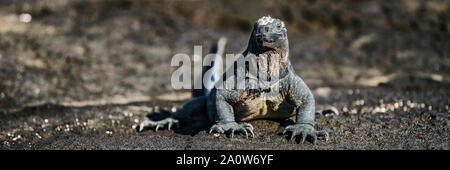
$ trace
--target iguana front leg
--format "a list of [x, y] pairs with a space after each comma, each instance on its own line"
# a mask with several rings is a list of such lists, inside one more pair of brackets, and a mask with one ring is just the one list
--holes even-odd
[[301, 135], [302, 139], [301, 142], [303, 143], [308, 135], [309, 136], [312, 137], [314, 144], [316, 141], [318, 136], [324, 136], [327, 141], [329, 137], [327, 132], [323, 130], [321, 131], [316, 131], [314, 128], [315, 120], [315, 101], [312, 93], [310, 90], [300, 77], [296, 76], [297, 75], [293, 75], [288, 83], [288, 95], [296, 106], [296, 124], [292, 125], [286, 127], [283, 133], [284, 134], [287, 132], [291, 132], [291, 140], [298, 135]]
[[229, 104], [227, 100], [232, 100], [233, 96], [235, 96], [237, 92], [228, 91], [224, 93], [225, 90], [217, 90], [217, 93], [211, 93], [210, 100], [208, 100], [208, 111], [210, 118], [214, 123], [214, 124], [210, 129], [209, 133], [215, 132], [222, 133], [228, 133], [233, 138], [235, 132], [239, 132], [245, 134], [248, 139], [248, 132], [254, 137], [253, 126], [248, 123], [236, 123], [233, 113], [233, 107]]

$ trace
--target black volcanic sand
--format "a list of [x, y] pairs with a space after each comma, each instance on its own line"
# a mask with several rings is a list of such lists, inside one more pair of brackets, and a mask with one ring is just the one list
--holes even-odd
[[165, 102], [160, 100], [122, 105], [114, 105], [79, 107], [65, 107], [53, 105], [46, 105], [35, 107], [30, 107], [16, 113], [2, 114], [0, 126], [4, 131], [1, 137], [2, 143], [2, 149], [449, 149], [450, 145], [450, 119], [448, 111], [448, 89], [438, 89], [431, 91], [423, 91], [411, 90], [393, 93], [391, 88], [366, 88], [354, 90], [343, 87], [335, 87], [330, 93], [330, 98], [318, 97], [318, 108], [324, 108], [331, 104], [345, 111], [337, 115], [317, 115], [317, 121], [316, 128], [328, 130], [330, 134], [330, 141], [319, 140], [314, 146], [310, 141], [299, 145], [299, 139], [291, 141], [287, 140], [287, 136], [281, 134], [284, 126], [288, 125], [291, 121], [258, 120], [250, 122], [255, 128], [256, 137], [247, 139], [242, 135], [237, 135], [233, 138], [229, 138], [224, 135], [217, 137], [207, 133], [207, 127], [200, 127], [196, 128], [183, 126], [173, 131], [161, 130], [157, 132], [150, 130], [139, 133], [135, 130], [137, 124], [148, 116], [169, 114], [171, 108], [178, 108], [182, 102]]
[[[450, 62], [449, 51], [450, 24], [449, 2], [440, 0], [368, 1], [359, 2], [347, 1], [197, 1], [161, 1], [127, 0], [108, 1], [2, 0], [0, 4], [0, 92], [0, 149], [450, 149]], [[285, 126], [292, 124], [292, 120], [259, 120], [250, 122], [255, 128], [256, 137], [247, 139], [240, 134], [232, 138], [207, 133], [209, 127], [182, 126], [174, 131], [167, 130], [136, 132], [136, 125], [149, 117], [160, 119], [172, 113], [191, 98], [188, 91], [174, 90], [170, 84], [171, 73], [177, 69], [170, 66], [172, 56], [178, 53], [192, 55], [194, 45], [203, 45], [203, 54], [207, 54], [210, 47], [221, 35], [229, 38], [225, 53], [239, 53], [245, 49], [254, 20], [268, 14], [282, 19], [286, 23], [290, 44], [290, 58], [295, 69], [313, 91], [318, 109], [334, 106], [340, 111], [338, 115], [316, 115], [316, 128], [330, 132], [330, 141], [319, 140], [315, 145], [309, 142], [301, 144], [298, 139], [290, 141], [288, 136], [281, 134]], [[27, 23], [20, 20], [20, 16], [26, 19], [27, 14], [32, 16], [31, 22]]]

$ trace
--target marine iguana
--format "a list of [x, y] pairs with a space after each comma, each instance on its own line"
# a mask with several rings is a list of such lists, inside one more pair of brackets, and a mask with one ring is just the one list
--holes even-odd
[[[270, 82], [268, 88], [249, 88], [253, 85], [258, 85], [259, 81], [251, 81], [255, 76], [248, 72], [249, 64], [245, 64], [245, 67], [238, 67], [240, 59], [236, 60], [233, 65], [228, 69], [234, 69], [234, 74], [228, 76], [224, 73], [222, 79], [225, 80], [236, 77], [238, 72], [244, 69], [246, 86], [242, 89], [217, 88], [208, 84], [203, 96], [198, 96], [182, 106], [178, 111], [167, 118], [159, 121], [146, 120], [141, 123], [139, 127], [139, 131], [149, 128], [155, 128], [156, 132], [159, 128], [166, 126], [170, 130], [173, 125], [185, 124], [192, 124], [200, 122], [209, 122], [214, 123], [208, 132], [228, 133], [232, 138], [235, 132], [239, 132], [245, 134], [248, 139], [249, 132], [254, 138], [253, 126], [248, 121], [259, 119], [286, 119], [295, 115], [296, 119], [295, 125], [290, 125], [286, 127], [283, 133], [291, 132], [291, 140], [295, 137], [301, 135], [302, 144], [307, 136], [311, 137], [314, 144], [319, 136], [324, 136], [327, 141], [329, 136], [325, 130], [320, 131], [314, 130], [315, 118], [315, 101], [312, 93], [308, 87], [301, 78], [297, 76], [289, 60], [289, 50], [287, 34], [287, 30], [283, 22], [279, 19], [273, 18], [268, 15], [256, 20], [247, 48], [241, 57], [245, 58], [251, 56], [248, 60], [270, 79], [272, 77], [278, 77], [278, 80]], [[275, 64], [269, 62], [269, 64], [261, 62], [266, 56], [274, 56], [278, 57]], [[336, 108], [320, 111], [323, 112], [337, 112]], [[208, 83], [217, 83], [213, 76]], [[223, 42], [219, 49], [224, 47]], [[223, 49], [217, 50], [223, 52]], [[277, 85], [278, 89], [274, 88]], [[212, 70], [214, 70], [214, 64]]]

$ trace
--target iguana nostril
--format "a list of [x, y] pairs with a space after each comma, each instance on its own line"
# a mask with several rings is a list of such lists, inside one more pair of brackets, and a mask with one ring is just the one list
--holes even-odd
[[269, 28], [267, 27], [265, 27], [265, 32], [269, 32]]

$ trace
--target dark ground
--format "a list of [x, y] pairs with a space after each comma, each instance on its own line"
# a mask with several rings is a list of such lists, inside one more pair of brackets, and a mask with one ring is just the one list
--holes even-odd
[[[450, 82], [449, 31], [450, 21], [449, 2], [444, 0], [354, 1], [228, 1], [158, 1], [120, 0], [114, 1], [58, 0], [6, 0], [0, 2], [0, 87], [0, 149], [450, 149]], [[318, 109], [334, 106], [342, 113], [338, 115], [317, 115], [316, 128], [328, 130], [331, 136], [328, 142], [321, 140], [314, 146], [310, 143], [298, 144], [298, 140], [289, 142], [281, 133], [288, 121], [259, 120], [251, 122], [255, 127], [256, 138], [247, 139], [239, 135], [233, 139], [207, 134], [206, 130], [184, 127], [173, 132], [168, 130], [136, 132], [136, 125], [148, 116], [160, 118], [174, 111], [190, 98], [189, 91], [175, 91], [170, 84], [171, 73], [177, 68], [170, 66], [171, 57], [177, 53], [193, 54], [193, 45], [203, 45], [205, 55], [212, 43], [222, 36], [228, 37], [226, 53], [240, 53], [246, 46], [253, 21], [267, 14], [285, 20], [288, 30], [291, 50], [290, 57], [297, 72], [314, 92]], [[20, 14], [30, 14], [33, 18], [28, 24], [20, 20]]]

